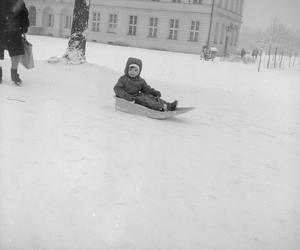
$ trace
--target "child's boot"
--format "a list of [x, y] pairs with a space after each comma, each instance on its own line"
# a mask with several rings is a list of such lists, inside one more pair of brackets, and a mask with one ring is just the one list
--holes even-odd
[[163, 109], [162, 107], [161, 111], [168, 111], [168, 107], [167, 104], [163, 104]]
[[174, 102], [170, 103], [167, 104], [167, 110], [170, 111], [174, 111], [176, 109], [178, 102], [176, 99]]
[[0, 67], [0, 85], [2, 82], [2, 67]]
[[11, 72], [11, 78], [13, 82], [17, 85], [21, 85], [22, 81], [20, 78], [18, 72], [17, 74], [17, 69], [13, 69], [12, 67]]

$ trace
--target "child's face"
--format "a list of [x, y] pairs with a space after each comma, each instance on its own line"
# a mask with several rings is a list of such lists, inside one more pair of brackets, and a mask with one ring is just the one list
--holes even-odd
[[129, 76], [133, 78], [135, 78], [139, 73], [139, 69], [136, 67], [130, 67], [128, 73]]

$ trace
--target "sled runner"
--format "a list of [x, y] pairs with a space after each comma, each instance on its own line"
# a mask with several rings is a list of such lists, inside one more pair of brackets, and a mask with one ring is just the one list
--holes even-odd
[[115, 106], [116, 110], [139, 115], [144, 116], [155, 119], [166, 119], [185, 113], [190, 111], [194, 109], [194, 107], [177, 107], [176, 110], [172, 111], [161, 111], [153, 110], [138, 104], [132, 102], [126, 101], [127, 100], [121, 98], [115, 97]]

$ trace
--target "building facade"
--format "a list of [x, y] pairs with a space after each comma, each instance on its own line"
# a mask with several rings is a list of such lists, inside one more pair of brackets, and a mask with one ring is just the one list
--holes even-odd
[[[242, 19], [243, 0], [91, 0], [89, 22], [87, 33], [87, 40], [97, 42], [130, 46], [171, 51], [190, 53], [200, 53], [203, 46], [207, 44], [218, 48], [220, 54], [236, 52]], [[69, 37], [71, 29], [73, 10], [75, 0], [25, 0], [29, 13], [31, 26], [29, 32], [31, 34], [61, 37]]]

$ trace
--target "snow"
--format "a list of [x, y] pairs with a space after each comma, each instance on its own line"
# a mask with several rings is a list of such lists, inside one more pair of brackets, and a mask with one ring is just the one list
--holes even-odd
[[[87, 43], [87, 63], [82, 65], [50, 64], [45, 61], [53, 56], [63, 56], [67, 46], [67, 40], [40, 36], [28, 36], [28, 40], [33, 43], [36, 67], [30, 71], [20, 66], [19, 71], [24, 83], [22, 87], [15, 86], [9, 79], [10, 62], [8, 56], [3, 62], [3, 82], [0, 87], [0, 249], [49, 249], [86, 250], [90, 249], [127, 250], [181, 250], [292, 250], [300, 248], [299, 206], [300, 120], [299, 103], [300, 99], [299, 66], [285, 70], [263, 69], [258, 74], [256, 66], [239, 63], [201, 61], [198, 55], [176, 53], [91, 43]], [[144, 62], [142, 75], [151, 86], [159, 89], [167, 100], [178, 99], [181, 106], [196, 106], [195, 110], [173, 119], [161, 121], [115, 111], [112, 88], [123, 71], [128, 56], [141, 58]]]

